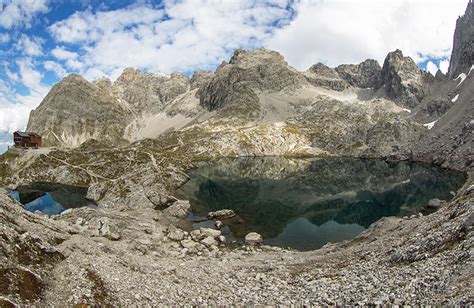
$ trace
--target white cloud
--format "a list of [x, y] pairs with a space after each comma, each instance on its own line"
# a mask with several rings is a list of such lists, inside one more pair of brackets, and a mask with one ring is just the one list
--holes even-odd
[[448, 72], [449, 66], [449, 60], [444, 60], [440, 61], [439, 65], [439, 69], [445, 74]]
[[429, 61], [426, 66], [427, 71], [431, 73], [433, 76], [436, 75], [436, 74], [438, 70], [438, 66], [434, 63], [431, 61]]
[[17, 50], [21, 51], [21, 53], [22, 53], [29, 56], [38, 56], [42, 54], [41, 39], [35, 37], [31, 38], [23, 34], [17, 44], [15, 44]]
[[265, 45], [270, 48], [280, 51], [291, 64], [302, 70], [317, 62], [321, 62], [334, 66], [344, 63], [357, 63], [371, 57], [382, 63], [387, 53], [398, 48], [418, 62], [427, 59], [429, 55], [436, 58], [449, 57], [457, 16], [463, 14], [467, 3], [466, 0], [435, 1], [421, 0], [417, 1], [403, 0], [382, 1], [376, 0], [367, 0], [351, 1], [343, 0], [321, 1], [302, 0], [295, 2], [294, 7], [297, 15], [291, 23], [281, 29], [275, 31], [275, 35], [268, 39]]
[[0, 104], [1, 108], [0, 117], [0, 131], [12, 132], [16, 130], [25, 129], [28, 118], [30, 110], [36, 106], [35, 104], [31, 104], [31, 100], [27, 100], [21, 104], [18, 100], [19, 97], [14, 91], [7, 83], [0, 79]]
[[90, 11], [78, 12], [66, 19], [50, 26], [49, 30], [56, 39], [64, 44], [81, 44], [81, 56], [75, 62], [65, 63], [69, 68], [79, 70], [88, 78], [97, 78], [99, 72], [114, 78], [125, 67], [130, 66], [156, 72], [189, 71], [198, 68], [209, 69], [228, 57], [234, 49], [242, 47], [252, 48], [261, 46], [262, 42], [270, 37], [276, 23], [289, 22], [290, 12], [284, 9], [286, 1], [272, 1], [268, 2], [247, 0], [237, 1], [215, 1], [211, 2], [186, 0], [188, 1], [166, 1], [163, 8], [156, 8], [146, 5], [139, 5], [112, 11], [94, 13]]
[[5, 73], [9, 80], [13, 82], [17, 82], [18, 80], [18, 75], [10, 70], [11, 69], [5, 68]]
[[51, 52], [52, 55], [58, 59], [61, 60], [76, 59], [78, 56], [78, 54], [67, 50], [62, 47], [55, 47]]
[[27, 87], [31, 95], [43, 95], [47, 93], [48, 87], [44, 85], [41, 81], [43, 77], [42, 73], [36, 70], [32, 62], [31, 58], [24, 58], [17, 60], [17, 64], [19, 69], [20, 80], [23, 85]]
[[44, 13], [48, 11], [47, 0], [2, 0], [0, 3], [0, 27], [8, 29], [15, 27], [21, 26], [25, 26], [29, 27], [35, 15], [40, 13]]
[[3, 44], [8, 43], [10, 41], [10, 37], [8, 33], [0, 33], [0, 43]]
[[59, 64], [57, 62], [51, 61], [45, 61], [43, 64], [43, 66], [46, 70], [54, 72], [59, 78], [60, 78], [64, 77], [67, 73], [65, 69]]

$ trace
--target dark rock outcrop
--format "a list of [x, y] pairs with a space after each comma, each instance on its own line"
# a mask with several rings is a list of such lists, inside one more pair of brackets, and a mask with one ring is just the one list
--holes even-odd
[[212, 79], [206, 84], [200, 88], [197, 94], [203, 107], [210, 111], [222, 109], [225, 107], [228, 112], [232, 108], [233, 116], [246, 115], [255, 115], [259, 108], [257, 92], [268, 92], [289, 91], [301, 87], [302, 84], [307, 84], [305, 78], [297, 71], [289, 66], [282, 56], [278, 53], [274, 51], [263, 49], [259, 49], [251, 52], [244, 50], [236, 50], [229, 63], [223, 63], [217, 69]]
[[304, 74], [309, 83], [315, 86], [334, 90], [338, 91], [342, 91], [350, 86], [346, 81], [341, 78], [336, 70], [325, 65], [321, 63], [318, 63], [311, 66]]
[[385, 59], [381, 74], [381, 78], [387, 94], [390, 98], [395, 100], [403, 106], [405, 107], [412, 108], [416, 106], [421, 102], [425, 95], [425, 87], [435, 79], [428, 73], [419, 69], [415, 62], [409, 57], [404, 57], [402, 51], [397, 50], [393, 52], [390, 52]]
[[376, 88], [381, 82], [381, 68], [379, 64], [376, 60], [368, 59], [363, 62], [356, 65], [352, 64], [346, 65], [340, 65], [335, 69], [341, 78], [348, 82], [352, 86], [362, 88]]
[[454, 79], [462, 73], [468, 73], [474, 63], [474, 2], [470, 0], [467, 6], [465, 13], [462, 17], [459, 17], [456, 23], [456, 29], [454, 35], [453, 48], [449, 70], [449, 76]]

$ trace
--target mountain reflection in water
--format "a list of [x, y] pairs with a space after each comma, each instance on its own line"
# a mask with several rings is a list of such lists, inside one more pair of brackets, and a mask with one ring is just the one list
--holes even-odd
[[83, 187], [47, 182], [38, 182], [20, 186], [15, 190], [8, 194], [24, 205], [25, 209], [32, 212], [40, 211], [50, 216], [58, 214], [70, 208], [84, 207], [82, 206], [97, 207], [94, 203], [86, 199], [87, 187]]
[[249, 232], [253, 231], [262, 234], [267, 244], [307, 250], [318, 248], [329, 242], [336, 242], [353, 238], [374, 222], [385, 216], [400, 216], [411, 215], [419, 212], [428, 213], [425, 206], [431, 198], [448, 199], [452, 198], [451, 191], [456, 191], [465, 181], [464, 174], [421, 163], [404, 162], [392, 163], [379, 160], [367, 160], [347, 158], [307, 159], [265, 158], [245, 158], [232, 160], [228, 159], [202, 163], [200, 167], [189, 172], [191, 180], [180, 189], [181, 194], [190, 200], [194, 215], [205, 216], [208, 212], [220, 209], [232, 209], [243, 219], [243, 223], [226, 222], [229, 226], [233, 236], [240, 240]]

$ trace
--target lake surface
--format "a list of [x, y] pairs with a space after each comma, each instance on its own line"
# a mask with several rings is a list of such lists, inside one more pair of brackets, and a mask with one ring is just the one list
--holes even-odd
[[50, 216], [59, 214], [69, 208], [76, 208], [85, 206], [96, 207], [94, 203], [86, 198], [87, 191], [88, 187], [82, 187], [46, 182], [31, 183], [33, 184], [20, 186], [15, 190], [8, 194], [24, 205], [24, 208], [31, 212], [40, 211]]
[[242, 240], [248, 232], [257, 232], [263, 235], [266, 244], [303, 250], [316, 249], [329, 242], [335, 242], [352, 239], [379, 219], [385, 216], [407, 216], [420, 213], [429, 214], [430, 210], [426, 208], [429, 200], [435, 198], [450, 200], [453, 192], [460, 188], [465, 181], [465, 174], [422, 163], [403, 162], [391, 163], [379, 160], [368, 160], [345, 158], [311, 159], [259, 158], [232, 159], [200, 163], [200, 167], [187, 172], [192, 179], [180, 189], [181, 196], [190, 200], [193, 212], [190, 218], [194, 222], [193, 227], [213, 226], [213, 221], [206, 221], [207, 212], [222, 209], [233, 209], [241, 219], [223, 221], [226, 225], [223, 233], [231, 239]]

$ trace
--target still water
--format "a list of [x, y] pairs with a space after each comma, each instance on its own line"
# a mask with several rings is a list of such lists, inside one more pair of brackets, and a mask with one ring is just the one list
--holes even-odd
[[87, 187], [82, 187], [46, 182], [38, 182], [28, 185], [19, 186], [16, 190], [10, 192], [9, 194], [18, 201], [23, 204], [26, 209], [32, 212], [41, 211], [49, 216], [59, 214], [67, 209], [71, 208], [84, 207], [82, 206], [97, 207], [94, 203], [86, 198], [87, 191]]
[[[366, 160], [347, 158], [308, 159], [264, 158], [246, 158], [233, 160], [228, 159], [201, 163], [199, 168], [189, 171], [190, 181], [180, 189], [181, 196], [190, 200], [193, 213], [190, 217], [195, 221], [203, 220], [208, 212], [220, 209], [233, 209], [241, 219], [225, 221], [227, 237], [240, 240], [249, 232], [254, 231], [263, 235], [265, 243], [278, 246], [306, 250], [318, 248], [329, 242], [337, 242], [353, 238], [367, 228], [374, 222], [385, 216], [404, 216], [420, 213], [429, 214], [428, 201], [433, 198], [448, 200], [452, 198], [452, 193], [461, 187], [465, 180], [464, 174], [421, 163], [404, 162], [392, 163], [379, 160]], [[212, 221], [194, 222], [194, 227], [212, 225]]]

